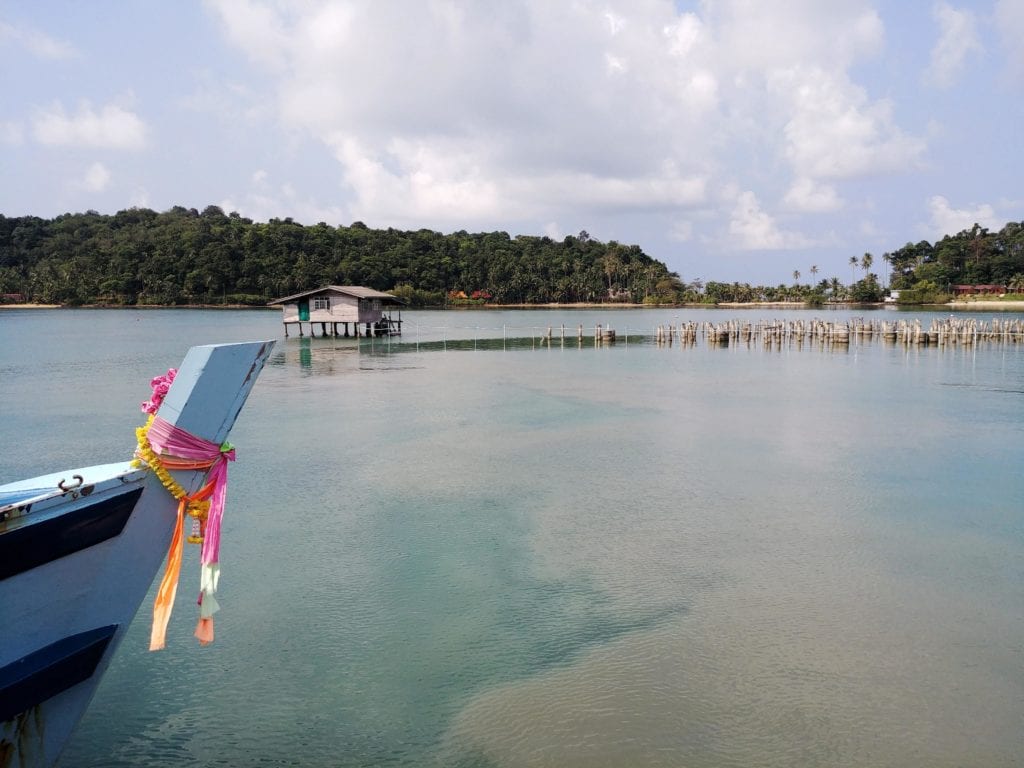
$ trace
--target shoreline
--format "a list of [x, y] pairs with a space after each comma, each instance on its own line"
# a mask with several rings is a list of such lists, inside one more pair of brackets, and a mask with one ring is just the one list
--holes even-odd
[[968, 309], [973, 308], [990, 309], [1007, 308], [1020, 310], [1024, 310], [1024, 300], [998, 301], [974, 300], [976, 301], [952, 301], [945, 305], [951, 308], [958, 309]]
[[[640, 303], [601, 303], [597, 302], [522, 304], [494, 304], [460, 305], [444, 307], [405, 307], [405, 309], [439, 310], [518, 309], [600, 309], [604, 310], [706, 308], [738, 309], [755, 308], [802, 309], [815, 310], [857, 307], [871, 308], [886, 307], [902, 308], [892, 304], [876, 303], [863, 304], [851, 303], [826, 304], [816, 307], [807, 306], [805, 302], [784, 301], [780, 302], [721, 302], [716, 304], [692, 303], [665, 305], [652, 305]], [[71, 306], [56, 304], [17, 303], [13, 304], [0, 304], [0, 311], [7, 309], [111, 309], [137, 310], [158, 309], [217, 309], [275, 310], [279, 307], [271, 307], [247, 305], [110, 305], [100, 304]], [[935, 309], [944, 307], [955, 310], [981, 309], [985, 310], [1004, 309], [1024, 312], [1024, 300], [1000, 301], [973, 300], [969, 301], [954, 301], [943, 304], [913, 305], [923, 309]], [[904, 305], [903, 310], [912, 310], [911, 305]]]
[[76, 305], [19, 303], [20, 304], [0, 304], [0, 311], [7, 309], [109, 309], [122, 310], [177, 309], [222, 309], [227, 310], [242, 309], [265, 310], [279, 310], [279, 307], [273, 307], [246, 305], [241, 304], [229, 305], [218, 304], [214, 305], [197, 304], [193, 305], [130, 305], [90, 304]]

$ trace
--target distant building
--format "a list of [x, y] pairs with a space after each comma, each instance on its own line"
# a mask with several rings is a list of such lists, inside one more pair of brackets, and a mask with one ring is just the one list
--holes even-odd
[[957, 296], [976, 295], [1001, 295], [1007, 292], [1006, 286], [995, 284], [979, 284], [975, 285], [953, 285], [953, 294]]
[[[271, 301], [267, 306], [282, 306], [282, 320], [285, 327], [285, 336], [289, 336], [289, 326], [297, 324], [300, 337], [304, 335], [303, 324], [308, 323], [310, 336], [316, 336], [314, 326], [320, 324], [321, 334], [339, 336], [339, 325], [343, 330], [343, 336], [401, 335], [401, 322], [400, 307], [405, 303], [393, 295], [362, 286], [342, 286], [328, 285]], [[390, 311], [395, 307], [399, 308], [398, 318], [394, 320]]]

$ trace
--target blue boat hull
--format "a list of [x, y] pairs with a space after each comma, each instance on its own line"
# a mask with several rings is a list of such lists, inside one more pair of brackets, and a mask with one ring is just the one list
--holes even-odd
[[[0, 768], [35, 768], [53, 765], [74, 730], [162, 564], [176, 522], [177, 502], [148, 468], [135, 468], [128, 461], [75, 469], [0, 486]], [[158, 415], [208, 442], [223, 444], [274, 342], [194, 347], [185, 359]], [[174, 472], [175, 479], [191, 492], [201, 487], [202, 472]]]

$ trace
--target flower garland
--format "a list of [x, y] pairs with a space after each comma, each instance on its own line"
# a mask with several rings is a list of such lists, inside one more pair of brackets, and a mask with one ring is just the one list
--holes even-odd
[[[179, 502], [185, 501], [185, 511], [193, 520], [192, 531], [186, 541], [191, 544], [203, 544], [205, 527], [210, 507], [210, 499], [189, 498], [186, 489], [171, 476], [166, 466], [167, 461], [160, 458], [153, 449], [149, 441], [148, 433], [156, 414], [152, 411], [145, 425], [136, 428], [137, 447], [136, 457], [132, 462], [133, 467], [140, 467], [144, 464], [150, 468], [167, 491]], [[213, 462], [182, 462], [176, 459], [173, 463], [175, 469], [208, 469]]]
[[[219, 560], [220, 530], [227, 486], [227, 464], [235, 460], [235, 450], [228, 442], [218, 445], [193, 435], [160, 418], [157, 414], [175, 378], [176, 369], [169, 369], [167, 374], [151, 379], [152, 397], [141, 405], [142, 412], [150, 414], [146, 424], [136, 429], [137, 447], [132, 465], [138, 467], [145, 465], [152, 470], [163, 486], [178, 502], [177, 518], [169, 548], [165, 572], [157, 591], [149, 650], [158, 650], [164, 648], [166, 631], [175, 598], [182, 557], [184, 517], [186, 513], [193, 518], [192, 533], [187, 539], [189, 543], [202, 544], [199, 595], [200, 618], [194, 634], [203, 646], [213, 641], [213, 614], [219, 610], [216, 594], [220, 571]], [[206, 471], [202, 487], [191, 495], [171, 475], [169, 470]]]
[[[132, 464], [138, 468], [144, 463], [150, 467], [170, 494], [180, 502], [188, 493], [169, 473], [164, 463], [151, 447], [148, 437], [148, 432], [155, 416], [164, 400], [177, 373], [177, 369], [171, 368], [164, 374], [153, 378], [150, 382], [152, 393], [151, 398], [141, 404], [141, 412], [149, 414], [146, 424], [136, 429], [138, 448]], [[193, 519], [192, 531], [186, 540], [192, 544], [202, 544], [205, 525], [210, 505], [209, 500], [188, 499], [185, 512]], [[183, 466], [176, 461], [174, 469], [208, 469], [212, 462], [202, 466]]]
[[152, 389], [152, 395], [150, 399], [141, 404], [141, 408], [142, 412], [152, 415], [156, 414], [171, 386], [177, 373], [177, 369], [171, 368], [163, 375], [155, 377], [151, 380], [150, 385]]

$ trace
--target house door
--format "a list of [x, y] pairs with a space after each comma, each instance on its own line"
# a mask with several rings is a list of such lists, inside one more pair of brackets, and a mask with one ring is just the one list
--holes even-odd
[[298, 308], [299, 318], [300, 321], [309, 321], [310, 317], [309, 306], [309, 299], [299, 300]]

